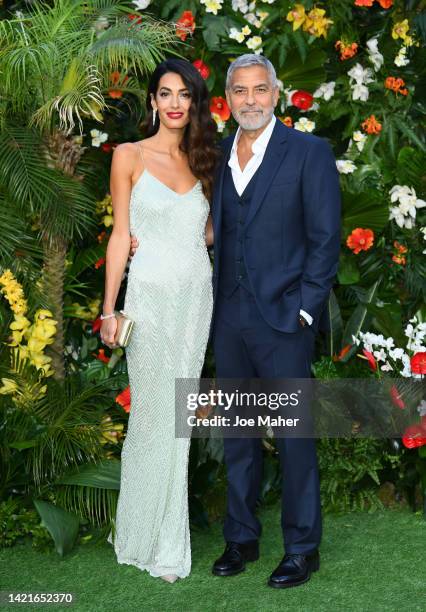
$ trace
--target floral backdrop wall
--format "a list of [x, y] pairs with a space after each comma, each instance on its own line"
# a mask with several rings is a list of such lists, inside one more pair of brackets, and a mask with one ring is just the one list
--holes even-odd
[[[335, 0], [328, 2], [273, 0], [91, 0], [60, 0], [43, 4], [31, 1], [2, 4], [0, 63], [3, 75], [0, 85], [0, 321], [2, 337], [0, 352], [1, 448], [0, 521], [16, 515], [16, 499], [26, 511], [35, 505], [34, 534], [41, 515], [48, 526], [60, 516], [68, 530], [68, 542], [54, 540], [58, 550], [68, 550], [77, 535], [78, 520], [106, 526], [114, 511], [119, 482], [119, 456], [131, 402], [123, 351], [101, 346], [99, 332], [106, 244], [114, 222], [108, 180], [112, 152], [118, 143], [143, 138], [144, 101], [148, 75], [161, 58], [174, 54], [191, 60], [206, 82], [220, 139], [237, 129], [223, 94], [228, 63], [243, 52], [263, 53], [276, 67], [280, 92], [276, 115], [288, 128], [312, 133], [331, 142], [340, 174], [343, 205], [341, 255], [337, 280], [328, 305], [330, 331], [319, 336], [313, 374], [318, 378], [395, 377], [389, 400], [395, 410], [404, 410], [407, 401], [400, 380], [422, 379], [426, 372], [426, 226], [425, 177], [426, 157], [424, 129], [426, 87], [424, 82], [426, 15], [419, 0]], [[399, 440], [319, 440], [324, 507], [330, 510], [376, 507], [382, 503], [426, 503], [426, 409], [424, 399], [416, 407], [418, 416]], [[191, 516], [198, 525], [222, 513], [225, 487], [220, 443], [197, 440], [192, 444], [190, 468]], [[271, 504], [278, 496], [279, 474], [273, 440], [266, 440], [262, 502]], [[204, 374], [214, 375], [214, 362], [209, 351]], [[383, 499], [383, 483], [392, 488], [392, 496]]]

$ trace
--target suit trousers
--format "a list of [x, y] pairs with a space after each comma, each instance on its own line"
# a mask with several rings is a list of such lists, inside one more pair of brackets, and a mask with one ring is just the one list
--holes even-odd
[[[266, 323], [259, 312], [254, 296], [241, 285], [229, 298], [219, 292], [216, 298], [215, 317], [212, 340], [215, 358], [217, 378], [310, 378], [315, 339], [315, 332], [310, 327], [301, 327], [296, 333], [286, 333], [276, 330]], [[309, 554], [319, 547], [322, 531], [319, 479], [315, 438], [276, 438], [282, 477], [282, 497], [281, 522], [285, 551], [290, 554]], [[255, 513], [262, 479], [262, 441], [258, 438], [224, 438], [224, 455], [227, 471], [227, 508], [223, 531], [226, 542], [245, 543], [259, 539], [262, 527]]]

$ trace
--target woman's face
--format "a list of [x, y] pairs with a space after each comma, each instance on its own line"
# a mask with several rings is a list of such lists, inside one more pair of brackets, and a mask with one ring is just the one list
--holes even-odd
[[180, 75], [176, 73], [170, 72], [161, 77], [155, 97], [151, 94], [151, 103], [153, 108], [157, 109], [160, 122], [166, 127], [170, 129], [183, 129], [189, 122], [189, 111], [191, 104], [191, 96]]

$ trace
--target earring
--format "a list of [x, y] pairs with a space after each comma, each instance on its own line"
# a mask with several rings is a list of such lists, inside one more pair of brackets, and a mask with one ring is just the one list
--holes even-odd
[[155, 109], [153, 109], [153, 115], [152, 122], [153, 120], [153, 125], [155, 125], [156, 120], [156, 116], [157, 110]]

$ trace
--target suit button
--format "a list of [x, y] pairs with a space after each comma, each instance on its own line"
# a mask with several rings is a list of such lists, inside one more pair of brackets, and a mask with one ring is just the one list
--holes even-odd
[[244, 205], [244, 202], [241, 200], [239, 200], [239, 205], [242, 206]]
[[236, 262], [238, 264], [240, 264], [242, 261], [242, 259], [237, 259]]

